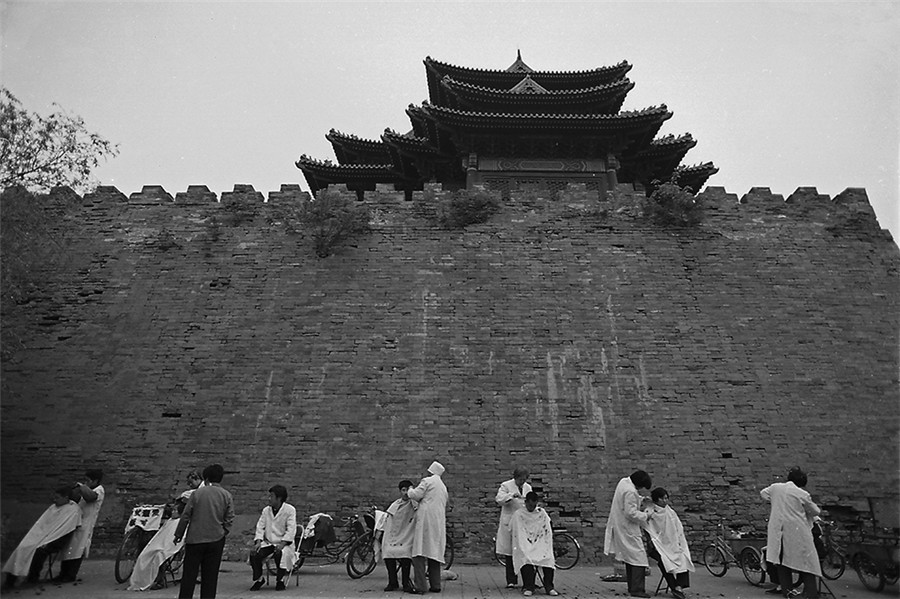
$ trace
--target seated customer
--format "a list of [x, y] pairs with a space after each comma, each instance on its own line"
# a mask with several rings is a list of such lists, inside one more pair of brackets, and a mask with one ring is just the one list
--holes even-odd
[[254, 583], [249, 590], [258, 591], [266, 583], [262, 572], [263, 562], [267, 556], [272, 555], [276, 566], [276, 590], [285, 590], [284, 577], [292, 569], [296, 559], [294, 544], [297, 528], [295, 507], [285, 502], [288, 496], [287, 489], [281, 485], [274, 485], [269, 490], [269, 504], [263, 509], [257, 524], [254, 542], [254, 551], [249, 555]]
[[652, 504], [646, 509], [653, 514], [644, 527], [651, 541], [648, 545], [648, 557], [656, 560], [669, 588], [676, 599], [684, 599], [685, 595], [682, 589], [690, 587], [689, 572], [695, 571], [681, 521], [675, 512], [668, 504], [668, 494], [664, 488], [658, 487], [651, 492]]
[[545, 592], [552, 597], [559, 594], [554, 588], [555, 559], [553, 552], [553, 534], [550, 518], [544, 509], [538, 506], [539, 496], [532, 490], [525, 495], [525, 508], [514, 512], [510, 521], [512, 536], [512, 558], [514, 571], [522, 574], [524, 596], [532, 596], [535, 589], [536, 568], [541, 567]]
[[82, 513], [78, 504], [70, 499], [71, 487], [64, 486], [56, 489], [53, 504], [45, 510], [16, 548], [2, 568], [6, 575], [3, 587], [7, 589], [13, 587], [19, 577], [26, 576], [29, 583], [37, 582], [44, 563], [49, 554], [59, 552], [69, 540], [76, 529], [81, 525]]
[[168, 559], [176, 554], [184, 545], [183, 540], [175, 543], [174, 536], [181, 514], [186, 504], [187, 498], [183, 496], [189, 492], [186, 491], [176, 499], [172, 515], [158, 530], [141, 552], [136, 561], [129, 582], [128, 590], [135, 591], [152, 590], [162, 588], [165, 584], [162, 566]]
[[[381, 550], [388, 576], [388, 584], [384, 590], [389, 592], [399, 589], [401, 581], [403, 592], [408, 593], [414, 592], [413, 585], [410, 578], [412, 544], [415, 528], [416, 504], [408, 498], [407, 494], [409, 489], [413, 486], [411, 481], [403, 480], [398, 485], [401, 496], [390, 505], [386, 511], [385, 521], [383, 525], [383, 536], [381, 540]], [[399, 583], [397, 574], [398, 566], [401, 572], [401, 580]]]

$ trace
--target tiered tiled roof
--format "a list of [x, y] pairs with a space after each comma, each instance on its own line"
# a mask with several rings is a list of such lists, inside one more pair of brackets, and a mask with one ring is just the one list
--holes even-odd
[[[428, 57], [424, 60], [430, 100], [406, 109], [413, 129], [404, 135], [387, 129], [379, 140], [364, 139], [332, 129], [326, 137], [332, 143], [339, 166], [303, 157], [297, 162], [314, 192], [326, 184], [344, 182], [362, 188], [373, 188], [376, 182], [390, 182], [407, 191], [420, 188], [428, 179], [459, 186], [468, 184], [465, 167], [475, 159], [476, 169], [534, 169], [541, 159], [588, 161], [596, 173], [618, 168], [618, 181], [650, 185], [653, 179], [667, 180], [677, 172], [696, 189], [718, 170], [710, 163], [687, 169], [678, 166], [696, 142], [689, 134], [654, 139], [664, 122], [673, 116], [665, 105], [621, 112], [625, 98], [634, 85], [626, 76], [632, 66], [626, 62], [584, 71], [536, 71], [518, 56], [506, 70], [475, 69], [450, 65]], [[373, 178], [363, 187], [365, 176]], [[478, 167], [481, 156], [487, 161]], [[525, 164], [514, 159], [529, 159]]]

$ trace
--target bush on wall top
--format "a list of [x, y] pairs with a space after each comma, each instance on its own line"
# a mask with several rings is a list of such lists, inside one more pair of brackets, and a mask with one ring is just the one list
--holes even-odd
[[694, 196], [692, 190], [688, 187], [679, 187], [673, 180], [662, 183], [658, 181], [653, 182], [656, 187], [647, 200], [645, 206], [645, 214], [659, 224], [673, 226], [691, 226], [700, 223], [703, 217], [703, 211], [699, 199]]
[[323, 258], [332, 254], [335, 247], [354, 235], [366, 232], [369, 227], [370, 213], [366, 205], [336, 191], [322, 188], [314, 199], [302, 201], [295, 215], [300, 224], [302, 232], [311, 239], [317, 256]]
[[461, 228], [471, 225], [485, 222], [500, 210], [500, 204], [498, 199], [485, 190], [475, 189], [477, 190], [460, 190], [452, 194], [438, 206], [438, 217], [442, 225], [448, 229]]

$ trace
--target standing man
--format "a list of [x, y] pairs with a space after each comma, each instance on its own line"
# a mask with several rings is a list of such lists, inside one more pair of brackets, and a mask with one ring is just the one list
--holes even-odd
[[89, 555], [93, 532], [105, 495], [105, 488], [100, 484], [103, 477], [103, 471], [99, 469], [92, 469], [85, 472], [87, 483], [78, 482], [74, 484], [81, 497], [79, 503], [82, 513], [81, 527], [77, 528], [66, 546], [61, 552], [61, 560], [60, 573], [55, 580], [59, 582], [75, 582], [83, 559]]
[[640, 509], [642, 499], [637, 489], [649, 490], [652, 484], [650, 475], [642, 470], [637, 470], [628, 477], [622, 478], [617, 485], [611, 507], [605, 534], [604, 551], [606, 555], [614, 554], [615, 558], [625, 563], [629, 596], [647, 598], [651, 597], [645, 590], [645, 578], [648, 559], [642, 536], [641, 526], [647, 522], [651, 516]]
[[796, 467], [790, 470], [787, 477], [788, 482], [771, 484], [760, 492], [762, 498], [770, 502], [771, 508], [767, 531], [766, 561], [778, 566], [778, 579], [781, 591], [786, 598], [790, 594], [793, 570], [800, 573], [804, 588], [804, 596], [810, 598], [818, 597], [818, 579], [821, 575], [821, 567], [812, 536], [813, 519], [820, 514], [820, 510], [804, 487], [807, 483], [807, 476], [800, 468]]
[[218, 575], [226, 537], [229, 532], [234, 519], [234, 509], [232, 495], [220, 486], [224, 473], [223, 466], [214, 463], [203, 470], [204, 484], [191, 495], [179, 521], [175, 534], [175, 544], [180, 543], [185, 538], [185, 554], [179, 595], [179, 599], [192, 599], [198, 571], [201, 573], [201, 599], [214, 599], [216, 595]]
[[274, 485], [269, 490], [269, 503], [263, 510], [257, 523], [254, 541], [254, 549], [249, 558], [254, 582], [249, 590], [258, 592], [265, 583], [263, 575], [263, 561], [271, 554], [276, 565], [276, 591], [285, 591], [284, 577], [293, 567], [295, 560], [294, 544], [297, 528], [295, 507], [285, 502], [288, 496], [287, 489], [281, 485]]
[[424, 477], [417, 487], [408, 491], [408, 498], [419, 503], [416, 518], [412, 549], [415, 592], [424, 595], [426, 586], [426, 564], [427, 567], [428, 591], [441, 592], [441, 566], [443, 562], [446, 545], [446, 506], [448, 499], [447, 489], [440, 477], [446, 469], [435, 460], [428, 469], [429, 476]]
[[510, 522], [514, 513], [525, 506], [524, 497], [533, 489], [527, 481], [529, 474], [528, 469], [518, 465], [514, 470], [512, 479], [502, 483], [497, 492], [495, 501], [501, 506], [500, 520], [496, 536], [495, 552], [499, 556], [505, 556], [506, 574], [506, 588], [517, 588], [517, 574], [513, 566], [512, 553], [512, 531], [510, 527]]

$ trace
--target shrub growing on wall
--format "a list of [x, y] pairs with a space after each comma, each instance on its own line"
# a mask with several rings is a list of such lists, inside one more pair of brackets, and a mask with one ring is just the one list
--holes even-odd
[[645, 214], [657, 223], [672, 226], [689, 226], [697, 224], [702, 221], [702, 206], [689, 187], [679, 187], [673, 180], [661, 184], [655, 180], [656, 188], [646, 201]]
[[335, 247], [354, 235], [368, 231], [370, 216], [366, 205], [336, 191], [324, 189], [319, 191], [316, 197], [301, 203], [295, 217], [300, 222], [302, 232], [311, 239], [316, 255], [323, 258], [332, 254]]
[[500, 209], [499, 200], [488, 192], [483, 190], [459, 190], [451, 195], [447, 200], [443, 201], [439, 207], [438, 217], [442, 225], [447, 228], [462, 228], [472, 224], [476, 224], [485, 222]]

